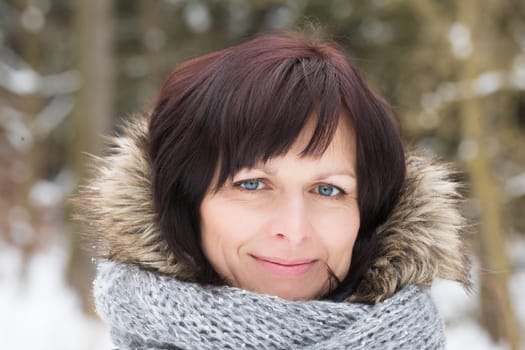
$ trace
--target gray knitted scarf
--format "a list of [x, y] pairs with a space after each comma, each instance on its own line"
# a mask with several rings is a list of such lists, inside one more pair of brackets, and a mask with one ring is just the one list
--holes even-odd
[[374, 306], [347, 302], [315, 301], [288, 301], [280, 298], [258, 294], [233, 287], [206, 287], [193, 283], [184, 282], [130, 265], [100, 260], [94, 287], [97, 311], [102, 318], [110, 325], [113, 342], [120, 350], [137, 349], [350, 349], [443, 349], [445, 343], [442, 323], [427, 292], [419, 287], [412, 285], [400, 290], [392, 297]]

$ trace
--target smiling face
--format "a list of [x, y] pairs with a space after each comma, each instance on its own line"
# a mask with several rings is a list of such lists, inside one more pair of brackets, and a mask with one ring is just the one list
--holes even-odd
[[260, 293], [274, 295], [291, 300], [307, 300], [319, 298], [330, 291], [330, 269], [340, 281], [346, 276], [350, 265], [352, 251], [360, 223], [357, 194], [355, 142], [352, 129], [341, 116], [337, 130], [330, 145], [320, 157], [300, 156], [311, 137], [313, 127], [307, 126], [286, 154], [250, 168], [241, 169], [216, 192], [209, 191], [205, 196], [200, 207], [202, 244], [204, 253], [217, 273], [231, 285]]

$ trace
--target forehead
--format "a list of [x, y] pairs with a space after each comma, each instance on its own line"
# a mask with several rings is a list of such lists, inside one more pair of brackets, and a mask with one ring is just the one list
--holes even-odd
[[[222, 101], [213, 114], [218, 126], [213, 128], [216, 144], [211, 146], [217, 154], [218, 185], [222, 185], [227, 178], [232, 176], [239, 170], [288, 153], [294, 145], [303, 145], [300, 151], [303, 156], [321, 156], [327, 149], [335, 133], [338, 121], [342, 115], [346, 116], [347, 105], [341, 93], [340, 78], [334, 67], [321, 60], [287, 60], [272, 71], [271, 78], [267, 74], [258, 76], [258, 84], [241, 81], [236, 94], [227, 94], [228, 99], [218, 99]], [[313, 71], [306, 75], [306, 68]], [[221, 93], [229, 90], [223, 88]]]
[[319, 158], [328, 153], [340, 152], [349, 153], [355, 153], [355, 136], [351, 121], [347, 113], [341, 113], [336, 124], [336, 127], [329, 143], [326, 148], [320, 152], [313, 154], [308, 154], [307, 149], [308, 146], [316, 136], [315, 131], [317, 127], [317, 119], [315, 116], [310, 119], [298, 136], [296, 140], [290, 149], [291, 152], [301, 156], [312, 156], [315, 158]]
[[[345, 118], [340, 118], [337, 127], [329, 144], [324, 151], [317, 154], [305, 154], [304, 151], [311, 139], [315, 129], [315, 124], [311, 123], [306, 126], [301, 132], [295, 142], [285, 154], [275, 156], [270, 158], [265, 161], [259, 161], [252, 167], [262, 169], [270, 175], [276, 175], [280, 173], [279, 169], [283, 167], [296, 168], [296, 172], [306, 171], [305, 164], [311, 170], [315, 170], [320, 172], [327, 171], [326, 166], [330, 169], [343, 169], [352, 176], [355, 176], [355, 141], [354, 132], [349, 123]], [[295, 175], [301, 175], [300, 173]]]

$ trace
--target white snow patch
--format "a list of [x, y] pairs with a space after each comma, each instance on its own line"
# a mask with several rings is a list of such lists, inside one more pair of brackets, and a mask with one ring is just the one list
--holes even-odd
[[0, 311], [0, 329], [2, 329], [2, 349], [13, 349], [70, 350], [70, 349], [87, 350], [110, 349], [111, 345], [107, 328], [100, 322], [86, 317], [81, 309], [78, 297], [66, 284], [63, 277], [65, 264], [67, 258], [63, 244], [51, 244], [48, 249], [32, 257], [28, 263], [25, 280], [20, 280], [20, 273], [22, 262], [21, 256], [14, 247], [1, 243], [0, 248]]
[[498, 72], [492, 71], [483, 73], [473, 80], [472, 86], [474, 91], [477, 95], [485, 96], [493, 93], [501, 89], [503, 85], [504, 80], [502, 74]]
[[80, 73], [74, 70], [71, 70], [50, 75], [42, 76], [28, 66], [22, 68], [16, 69], [0, 61], [0, 86], [15, 94], [24, 95], [35, 93], [39, 93], [45, 96], [50, 96], [73, 93], [81, 87], [82, 83], [82, 79]]
[[184, 11], [184, 18], [186, 23], [191, 30], [197, 33], [201, 33], [206, 32], [210, 28], [211, 24], [211, 19], [210, 14], [208, 8], [204, 4], [193, 2], [189, 2]]
[[477, 300], [475, 295], [469, 295], [459, 283], [441, 279], [437, 279], [433, 284], [431, 291], [431, 294], [437, 306], [439, 314], [443, 317], [446, 322], [457, 322], [468, 315], [474, 312], [477, 307]]
[[29, 196], [30, 202], [33, 206], [41, 208], [56, 207], [62, 202], [64, 198], [64, 194], [62, 190], [59, 185], [53, 182], [45, 180], [38, 180], [32, 187], [30, 191]]
[[38, 7], [31, 5], [30, 4], [23, 12], [21, 16], [21, 21], [22, 27], [28, 31], [36, 33], [36, 32], [40, 32], [43, 28], [45, 24], [45, 19], [43, 11]]
[[18, 69], [14, 69], [4, 63], [0, 62], [0, 77], [3, 76], [0, 80], [0, 85], [1, 85], [8, 90], [16, 94], [23, 95], [32, 93], [36, 92], [39, 86], [40, 82], [40, 76], [34, 71], [28, 68]]
[[[509, 290], [513, 303], [515, 314], [521, 326], [521, 335], [525, 334], [525, 300], [523, 297], [523, 293], [525, 289], [525, 271], [521, 271], [511, 275], [509, 283]], [[525, 338], [521, 340], [525, 343]]]
[[449, 28], [448, 38], [451, 44], [452, 48], [452, 52], [455, 57], [459, 59], [464, 59], [470, 56], [473, 50], [473, 45], [472, 45], [470, 29], [464, 24], [460, 23], [455, 23]]
[[455, 326], [449, 327], [445, 331], [447, 338], [447, 343], [446, 350], [463, 350], [467, 349], [484, 350], [506, 350], [509, 348], [501, 344], [494, 344], [484, 329], [476, 323], [469, 320]]
[[506, 181], [505, 188], [505, 192], [512, 197], [519, 197], [523, 195], [525, 195], [525, 172], [510, 178]]
[[73, 111], [74, 105], [74, 101], [73, 97], [65, 95], [67, 96], [56, 96], [34, 117], [30, 124], [30, 127], [34, 135], [41, 139], [45, 138]]

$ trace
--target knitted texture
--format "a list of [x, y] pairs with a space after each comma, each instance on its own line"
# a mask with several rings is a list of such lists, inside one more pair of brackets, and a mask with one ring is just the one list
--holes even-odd
[[144, 270], [133, 265], [100, 260], [94, 287], [94, 292], [98, 314], [110, 325], [113, 342], [120, 350], [137, 349], [306, 349], [443, 349], [445, 341], [442, 323], [428, 293], [418, 286], [410, 285], [399, 291], [392, 297], [375, 305], [344, 302], [318, 301], [290, 301], [227, 286], [202, 286]]

